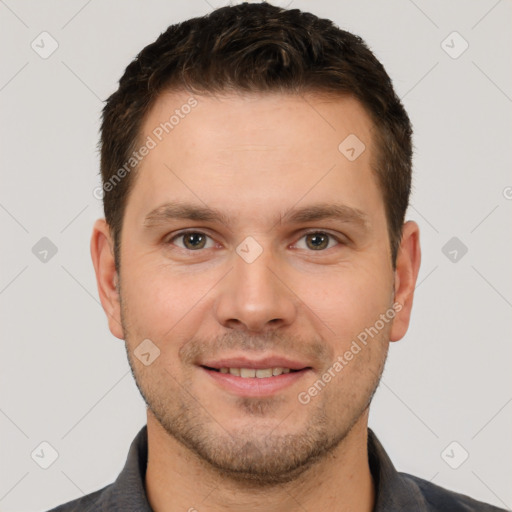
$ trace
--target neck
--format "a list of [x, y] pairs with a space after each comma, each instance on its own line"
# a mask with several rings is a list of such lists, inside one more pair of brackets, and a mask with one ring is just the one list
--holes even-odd
[[313, 512], [322, 510], [364, 512], [372, 512], [375, 500], [375, 490], [368, 462], [367, 441], [367, 431], [368, 409], [361, 417], [344, 439], [332, 452], [291, 482], [270, 487], [255, 487], [231, 480], [216, 471], [168, 434], [148, 410], [148, 462], [145, 481], [146, 491], [151, 507], [155, 512], [195, 511], [204, 512], [230, 511], [235, 512], [250, 510], [255, 511], [277, 512], [299, 508]]

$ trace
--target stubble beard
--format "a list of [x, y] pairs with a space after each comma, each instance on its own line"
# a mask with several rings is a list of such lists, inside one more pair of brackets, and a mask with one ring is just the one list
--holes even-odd
[[[250, 424], [233, 432], [228, 425], [221, 425], [215, 418], [215, 411], [209, 411], [207, 405], [202, 403], [199, 396], [192, 396], [187, 390], [192, 389], [189, 382], [177, 383], [169, 373], [154, 379], [145, 378], [151, 373], [138, 372], [139, 367], [133, 359], [129, 334], [123, 313], [121, 317], [126, 343], [127, 356], [135, 382], [149, 410], [167, 434], [183, 445], [197, 458], [198, 462], [222, 477], [245, 487], [270, 487], [297, 480], [341, 444], [354, 426], [367, 411], [380, 381], [387, 355], [387, 350], [382, 354], [380, 367], [372, 375], [363, 395], [355, 396], [355, 402], [344, 404], [349, 411], [340, 423], [339, 418], [334, 418], [331, 405], [333, 397], [323, 390], [324, 397], [320, 396], [306, 405], [297, 405], [299, 413], [303, 411], [309, 416], [300, 431], [284, 434], [278, 432], [280, 425], [273, 428], [258, 428]], [[250, 398], [239, 397], [237, 407], [256, 420], [269, 415], [273, 418], [279, 410], [280, 397]], [[295, 415], [291, 414], [281, 420], [283, 425]]]

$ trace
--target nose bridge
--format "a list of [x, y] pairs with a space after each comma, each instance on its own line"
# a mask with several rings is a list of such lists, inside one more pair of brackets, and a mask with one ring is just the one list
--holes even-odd
[[279, 260], [275, 258], [270, 247], [252, 237], [247, 237], [234, 251], [232, 257], [232, 270], [221, 284], [216, 302], [215, 312], [219, 323], [227, 327], [236, 328], [243, 328], [253, 331], [263, 331], [268, 329], [290, 324], [294, 319], [296, 307], [293, 300], [293, 295], [279, 278], [280, 266]]

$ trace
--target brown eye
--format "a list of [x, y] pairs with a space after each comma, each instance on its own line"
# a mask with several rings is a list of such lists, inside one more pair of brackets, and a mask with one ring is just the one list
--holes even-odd
[[329, 244], [329, 238], [326, 234], [320, 233], [310, 234], [306, 235], [307, 244], [310, 248], [314, 250], [318, 250], [325, 249]]
[[321, 251], [332, 247], [339, 244], [341, 242], [333, 235], [320, 231], [313, 232], [307, 233], [299, 240], [305, 240], [305, 243], [297, 242], [297, 247], [302, 249], [306, 249], [314, 251]]
[[[191, 231], [183, 232], [170, 239], [168, 243], [173, 243], [179, 247], [187, 250], [194, 251], [206, 248], [209, 248], [213, 246], [213, 243], [210, 244], [210, 247], [206, 247], [209, 237], [205, 234], [201, 232]], [[182, 243], [178, 243], [179, 240]]]

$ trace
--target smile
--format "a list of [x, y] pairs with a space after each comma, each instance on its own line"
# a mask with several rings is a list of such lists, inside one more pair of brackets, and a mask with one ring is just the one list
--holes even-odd
[[247, 368], [231, 368], [223, 367], [219, 369], [215, 368], [205, 367], [209, 370], [216, 371], [224, 374], [228, 374], [241, 377], [242, 378], [266, 378], [274, 376], [278, 376], [282, 374], [299, 371], [288, 368], [278, 367], [261, 369]]
[[[312, 372], [311, 367], [306, 367], [299, 369], [293, 369], [286, 367], [253, 368], [239, 367], [223, 367], [217, 368], [206, 366], [199, 366], [206, 376], [216, 387], [235, 395], [243, 397], [261, 397], [274, 395], [297, 383]], [[304, 382], [300, 387], [304, 387]]]

